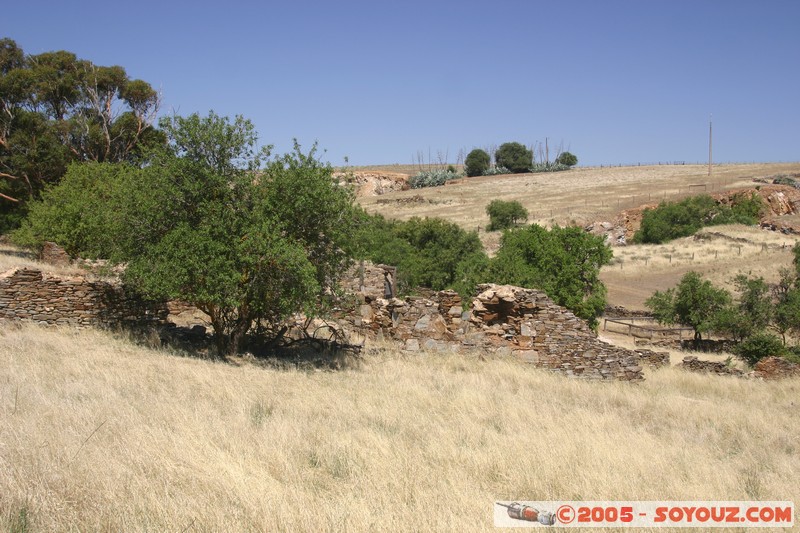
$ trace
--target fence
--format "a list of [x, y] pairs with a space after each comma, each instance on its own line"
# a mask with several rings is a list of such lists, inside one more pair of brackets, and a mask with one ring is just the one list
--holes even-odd
[[[694, 337], [694, 329], [682, 327], [676, 328], [666, 328], [658, 326], [653, 317], [631, 317], [629, 318], [606, 318], [604, 321], [603, 330], [615, 333], [624, 333], [632, 337], [653, 339], [655, 337], [673, 337], [677, 335], [677, 339], [684, 340], [684, 332], [690, 340]], [[647, 325], [637, 325], [636, 321], [649, 323]], [[622, 328], [613, 329], [616, 326], [622, 326]], [[609, 329], [609, 324], [613, 325]]]

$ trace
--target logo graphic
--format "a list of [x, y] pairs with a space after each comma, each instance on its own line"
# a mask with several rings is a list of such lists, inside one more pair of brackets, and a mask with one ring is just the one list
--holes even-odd
[[556, 520], [555, 516], [552, 512], [539, 510], [533, 507], [522, 504], [518, 502], [514, 502], [510, 504], [505, 504], [497, 501], [497, 505], [498, 505], [507, 509], [508, 516], [513, 519], [531, 522], [537, 522], [544, 525], [554, 525]]

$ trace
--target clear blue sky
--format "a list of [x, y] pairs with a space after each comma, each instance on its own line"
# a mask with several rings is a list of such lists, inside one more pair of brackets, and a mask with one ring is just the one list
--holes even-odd
[[713, 112], [715, 161], [800, 161], [800, 3], [796, 0], [725, 1], [653, 0], [614, 0], [444, 1], [216, 2], [191, 1], [79, 2], [27, 0], [5, 3], [0, 21], [0, 37], [9, 37], [30, 54], [63, 49], [101, 65], [122, 65], [132, 77], [144, 79], [163, 92], [163, 112], [241, 114], [255, 122], [261, 142], [288, 151], [295, 136], [304, 146], [316, 141], [336, 166], [348, 155], [352, 164], [409, 164], [417, 151], [448, 151], [452, 163], [458, 151], [507, 141], [564, 143], [586, 165], [667, 161], [707, 161], [708, 117]]

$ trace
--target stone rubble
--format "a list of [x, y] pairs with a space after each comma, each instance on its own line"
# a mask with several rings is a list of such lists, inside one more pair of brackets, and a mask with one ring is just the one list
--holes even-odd
[[461, 352], [473, 351], [511, 356], [536, 366], [559, 372], [568, 376], [594, 379], [635, 381], [643, 379], [641, 364], [658, 367], [668, 363], [669, 355], [645, 350], [626, 350], [601, 341], [586, 323], [567, 310], [557, 305], [542, 291], [504, 285], [487, 284], [479, 286], [479, 294], [469, 305], [455, 291], [437, 291], [425, 296], [411, 296], [403, 298], [387, 298], [376, 287], [382, 287], [388, 267], [381, 265], [365, 265], [359, 267], [358, 279], [372, 280], [368, 283], [355, 282], [364, 290], [356, 293], [356, 301], [351, 308], [342, 308], [334, 316], [347, 335], [363, 338], [394, 339], [408, 352], [422, 351]]

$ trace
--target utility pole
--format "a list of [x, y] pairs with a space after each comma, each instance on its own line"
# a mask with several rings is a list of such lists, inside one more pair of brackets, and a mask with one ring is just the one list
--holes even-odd
[[708, 175], [711, 176], [712, 174], [712, 119], [713, 115], [710, 113], [709, 122], [709, 146], [708, 169]]
[[548, 139], [546, 136], [546, 145], [545, 149], [546, 153], [546, 163], [549, 164], [549, 148]]

